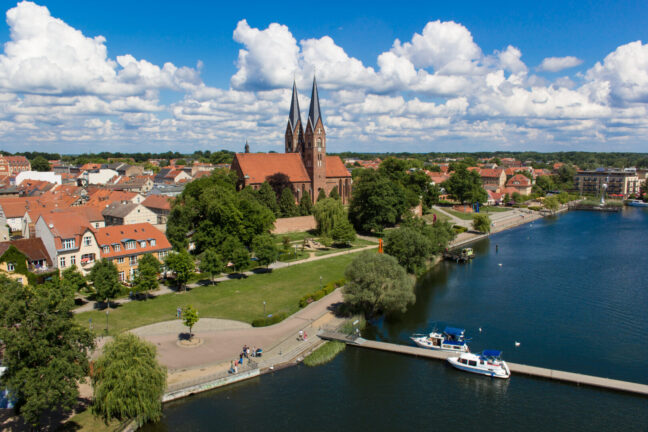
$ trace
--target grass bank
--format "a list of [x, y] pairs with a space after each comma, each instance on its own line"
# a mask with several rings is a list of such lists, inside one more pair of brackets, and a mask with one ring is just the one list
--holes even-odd
[[322, 345], [304, 359], [303, 363], [308, 366], [312, 367], [324, 364], [334, 359], [334, 357], [345, 349], [346, 345], [345, 343], [337, 341], [328, 341]]
[[[176, 309], [192, 304], [198, 311], [201, 318], [210, 317], [237, 320], [250, 323], [264, 315], [264, 300], [266, 314], [275, 314], [283, 312], [288, 316], [299, 310], [299, 298], [320, 288], [320, 275], [324, 284], [343, 278], [345, 269], [354, 258], [355, 254], [348, 254], [274, 270], [270, 273], [257, 274], [244, 278], [220, 282], [215, 285], [198, 287], [182, 293], [161, 295], [153, 299], [129, 302], [109, 311], [108, 318], [109, 334], [114, 335], [130, 329], [163, 321], [176, 319]], [[76, 314], [75, 318], [81, 325], [88, 326], [91, 318], [96, 334], [105, 334], [106, 316], [105, 311], [92, 311]]]
[[112, 421], [107, 424], [100, 418], [93, 415], [90, 408], [75, 415], [58, 429], [57, 430], [61, 432], [75, 431], [90, 432], [121, 432], [129, 422], [129, 421], [122, 422]]

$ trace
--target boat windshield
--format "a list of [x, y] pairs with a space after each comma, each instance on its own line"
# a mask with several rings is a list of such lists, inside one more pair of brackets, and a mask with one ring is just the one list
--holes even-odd
[[456, 328], [450, 327], [446, 327], [444, 331], [444, 335], [445, 335], [447, 341], [452, 342], [462, 342], [464, 339], [464, 334], [465, 330], [463, 329]]
[[494, 360], [492, 359], [498, 360], [500, 359], [502, 352], [498, 350], [485, 350], [481, 353], [481, 357], [482, 357], [489, 360]]

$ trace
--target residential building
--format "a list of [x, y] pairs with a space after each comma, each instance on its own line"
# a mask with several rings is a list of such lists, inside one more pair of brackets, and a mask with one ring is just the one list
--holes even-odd
[[172, 248], [165, 235], [149, 223], [117, 226], [109, 226], [96, 231], [96, 237], [99, 245], [101, 258], [111, 260], [117, 268], [120, 281], [129, 282], [136, 274], [139, 260], [144, 254], [151, 253], [162, 262]]
[[119, 176], [128, 177], [132, 177], [139, 176], [143, 175], [144, 170], [142, 166], [132, 165], [122, 162], [116, 162], [114, 163], [108, 164], [101, 166], [104, 168], [113, 170], [117, 172]]
[[171, 207], [171, 200], [169, 197], [162, 195], [149, 195], [142, 203], [143, 206], [147, 208], [153, 212], [157, 215], [157, 224], [166, 224], [170, 213]]
[[639, 178], [636, 172], [623, 170], [611, 169], [604, 169], [600, 169], [587, 171], [579, 171], [574, 177], [574, 186], [581, 194], [588, 195], [597, 195], [601, 194], [603, 188], [603, 184], [607, 184], [606, 193], [609, 195], [616, 195], [626, 197], [640, 192], [640, 183]]
[[174, 184], [186, 182], [191, 181], [192, 179], [191, 175], [183, 170], [181, 169], [165, 168], [161, 170], [155, 177], [154, 184]]
[[494, 169], [483, 168], [478, 170], [484, 189], [489, 190], [494, 192], [498, 192], [504, 187], [506, 183], [507, 177], [503, 169], [498, 168]]
[[112, 179], [118, 176], [117, 171], [109, 169], [100, 169], [96, 170], [86, 171], [79, 177], [85, 185], [104, 185], [108, 183]]
[[157, 216], [154, 212], [140, 204], [129, 202], [123, 202], [121, 203], [114, 203], [102, 210], [102, 214], [107, 226], [118, 225], [126, 225], [142, 223], [148, 223], [153, 224], [157, 223]]
[[55, 271], [50, 257], [41, 239], [35, 238], [33, 239], [24, 239], [0, 242], [0, 274], [8, 277], [26, 285], [31, 281], [35, 282], [41, 277], [48, 276]]
[[53, 172], [23, 171], [16, 174], [15, 186], [20, 186], [22, 182], [26, 180], [39, 181], [43, 181], [59, 185], [63, 184], [61, 175]]
[[31, 165], [29, 161], [26, 157], [22, 156], [4, 156], [0, 158], [2, 158], [8, 163], [9, 169], [10, 174], [14, 175], [26, 171], [31, 171]]
[[322, 189], [328, 195], [336, 187], [343, 203], [350, 202], [352, 177], [339, 156], [326, 156], [326, 133], [321, 112], [316, 81], [313, 80], [310, 108], [305, 127], [302, 123], [296, 86], [293, 84], [292, 100], [285, 135], [285, 153], [249, 153], [249, 146], [244, 153], [236, 153], [231, 167], [238, 175], [240, 188], [250, 186], [256, 189], [272, 175], [283, 174], [287, 176], [296, 200], [300, 200], [304, 192], [308, 191], [314, 202]]
[[36, 236], [42, 240], [55, 267], [63, 270], [75, 264], [83, 274], [88, 274], [94, 263], [100, 256], [98, 247], [93, 228], [87, 218], [80, 214], [54, 212], [41, 215], [36, 222], [35, 231]]
[[530, 195], [532, 190], [532, 184], [530, 179], [522, 174], [516, 174], [506, 182], [506, 189], [513, 189], [521, 195]]

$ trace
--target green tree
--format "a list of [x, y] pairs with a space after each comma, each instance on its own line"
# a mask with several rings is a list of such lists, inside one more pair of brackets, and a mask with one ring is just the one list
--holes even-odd
[[468, 201], [471, 203], [478, 202], [484, 202], [488, 198], [483, 196], [486, 194], [482, 187], [480, 175], [477, 171], [471, 171], [460, 165], [447, 181], [443, 183], [443, 187], [461, 203]]
[[286, 174], [279, 172], [267, 177], [266, 180], [269, 184], [275, 193], [277, 200], [279, 200], [284, 189], [291, 187], [291, 183], [290, 179]]
[[373, 170], [365, 170], [354, 185], [354, 190], [349, 209], [349, 219], [357, 230], [362, 232], [379, 231], [388, 226], [392, 226], [398, 222], [403, 214], [409, 209], [405, 191], [402, 185]]
[[53, 289], [49, 285], [27, 286], [0, 276], [0, 337], [3, 347], [3, 365], [7, 368], [0, 380], [3, 388], [7, 388], [16, 402], [16, 409], [28, 425], [38, 426], [42, 415], [48, 412], [59, 410], [70, 410], [76, 405], [79, 394], [78, 383], [89, 373], [88, 352], [94, 348], [93, 335], [86, 329], [79, 326], [73, 319], [74, 296], [72, 291]]
[[331, 198], [326, 198], [317, 202], [313, 208], [313, 214], [317, 223], [317, 230], [321, 236], [331, 237], [331, 233], [335, 227], [341, 220], [346, 219], [345, 211], [341, 201]]
[[158, 276], [161, 270], [161, 265], [159, 260], [150, 253], [146, 253], [138, 262], [137, 275], [134, 282], [134, 287], [136, 291], [146, 293], [146, 298], [148, 298], [149, 292], [158, 288], [159, 284], [158, 280]]
[[184, 307], [182, 311], [182, 319], [185, 326], [189, 328], [189, 339], [193, 339], [192, 329], [195, 324], [199, 321], [199, 315], [196, 309], [193, 306], [189, 305]]
[[280, 212], [282, 217], [293, 217], [298, 215], [298, 209], [295, 202], [295, 197], [290, 187], [287, 187], [281, 192], [281, 196], [279, 202], [279, 206]]
[[181, 158], [175, 161], [175, 166], [183, 166], [187, 165], [187, 161], [185, 159]]
[[86, 279], [77, 268], [76, 265], [72, 265], [72, 266], [64, 270], [62, 273], [61, 287], [69, 289], [72, 292], [79, 292], [83, 290], [88, 288], [87, 281]]
[[356, 238], [356, 234], [355, 230], [351, 224], [346, 217], [344, 217], [337, 221], [334, 227], [331, 232], [331, 237], [334, 243], [338, 245], [349, 245], [354, 242]]
[[555, 196], [549, 196], [544, 199], [543, 204], [546, 209], [550, 210], [552, 214], [560, 207], [560, 203], [559, 199]]
[[232, 251], [231, 255], [230, 260], [233, 264], [235, 271], [240, 273], [250, 267], [250, 255], [248, 250], [241, 243]]
[[36, 156], [31, 162], [31, 164], [32, 170], [41, 172], [45, 172], [50, 171], [51, 167], [47, 159], [46, 159], [42, 156]]
[[179, 289], [185, 286], [185, 292], [187, 287], [185, 285], [194, 273], [195, 271], [195, 266], [193, 257], [184, 249], [177, 253], [172, 253], [167, 256], [165, 260], [165, 266], [175, 274], [175, 280]]
[[306, 216], [311, 214], [313, 206], [312, 199], [309, 192], [305, 190], [302, 195], [299, 205], [299, 214], [302, 216]]
[[473, 229], [479, 232], [486, 233], [490, 233], [491, 229], [491, 221], [489, 216], [485, 214], [474, 214], [472, 224]]
[[574, 176], [576, 175], [576, 170], [574, 167], [567, 165], [563, 165], [558, 169], [558, 173], [557, 180], [561, 185], [561, 189], [568, 189], [572, 188]]
[[259, 265], [267, 267], [278, 259], [279, 252], [272, 237], [268, 234], [263, 234], [256, 237], [255, 238], [252, 243], [252, 249]]
[[117, 296], [121, 290], [122, 285], [120, 285], [118, 271], [112, 261], [103, 259], [95, 263], [95, 264], [87, 278], [92, 282], [95, 293], [98, 300], [106, 300], [109, 307], [109, 302]]
[[345, 271], [346, 283], [343, 293], [345, 302], [353, 308], [363, 312], [367, 318], [372, 318], [382, 313], [389, 314], [397, 312], [405, 312], [408, 305], [415, 303], [414, 286], [413, 280], [407, 274], [404, 268], [400, 266], [395, 258], [389, 255], [372, 252], [364, 252], [357, 255]]
[[389, 254], [397, 259], [399, 264], [405, 268], [410, 273], [416, 274], [421, 272], [425, 269], [427, 261], [431, 255], [433, 248], [430, 239], [424, 235], [421, 231], [414, 228], [407, 226], [391, 230], [387, 233], [385, 241], [385, 253]]
[[276, 215], [279, 216], [279, 207], [277, 201], [277, 196], [268, 182], [263, 182], [258, 191], [258, 197], [261, 203], [262, 203]]
[[213, 249], [208, 249], [202, 253], [200, 257], [200, 263], [199, 268], [201, 273], [209, 274], [210, 278], [210, 282], [213, 284], [214, 277], [222, 273], [225, 269], [225, 265], [221, 256]]
[[340, 194], [339, 196], [338, 185], [334, 186], [329, 194], [329, 198], [340, 200]]
[[94, 367], [95, 372], [92, 377], [93, 391], [93, 403], [92, 410], [94, 414], [103, 418], [105, 422], [115, 419], [123, 421], [129, 419], [134, 419], [139, 427], [149, 421], [156, 422], [162, 417], [162, 397], [166, 388], [167, 369], [158, 363], [156, 356], [156, 347], [152, 344], [142, 340], [132, 333], [125, 333], [119, 335], [104, 346], [102, 355], [96, 360]]
[[536, 186], [540, 188], [545, 193], [549, 191], [555, 190], [556, 187], [551, 177], [549, 176], [540, 176], [536, 178]]
[[326, 193], [324, 189], [320, 189], [318, 193], [317, 202], [321, 201], [322, 200], [327, 198]]

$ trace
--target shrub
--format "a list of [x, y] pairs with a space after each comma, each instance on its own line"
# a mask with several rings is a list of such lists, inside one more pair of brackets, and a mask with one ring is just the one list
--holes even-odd
[[252, 322], [252, 327], [260, 327], [269, 326], [277, 323], [283, 321], [286, 317], [286, 312], [282, 312], [273, 315], [269, 317], [267, 317], [256, 319]]
[[468, 231], [469, 230], [465, 227], [458, 225], [454, 225], [453, 228], [454, 231], [458, 234]]
[[542, 209], [542, 207], [540, 206], [529, 206], [528, 209], [534, 211], [538, 211]]
[[345, 343], [337, 341], [330, 341], [327, 342], [309, 355], [304, 359], [304, 364], [311, 367], [319, 365], [326, 363], [330, 361], [339, 353], [345, 349], [346, 345]]
[[312, 293], [310, 293], [302, 297], [299, 301], [299, 307], [302, 308], [313, 302], [318, 300], [329, 294], [339, 287], [343, 286], [347, 281], [343, 278], [338, 280], [327, 283], [323, 288]]

